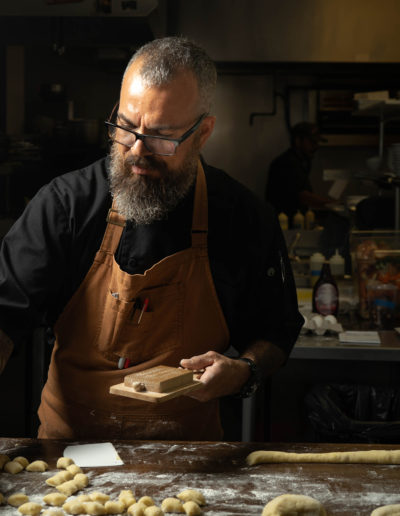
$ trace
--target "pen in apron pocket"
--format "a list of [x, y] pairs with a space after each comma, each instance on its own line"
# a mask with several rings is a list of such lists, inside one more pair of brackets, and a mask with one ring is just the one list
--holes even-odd
[[[137, 324], [139, 325], [141, 321], [143, 314], [147, 311], [149, 303], [149, 299], [145, 298], [139, 317]], [[121, 357], [119, 360], [118, 364], [118, 368], [120, 369], [124, 368], [128, 368], [130, 364], [130, 359]], [[136, 308], [137, 304], [135, 301], [134, 309], [133, 314]]]

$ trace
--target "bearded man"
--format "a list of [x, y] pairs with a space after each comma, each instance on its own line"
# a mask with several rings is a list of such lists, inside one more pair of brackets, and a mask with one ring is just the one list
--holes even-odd
[[[282, 235], [271, 208], [258, 201], [248, 190], [221, 171], [207, 165], [199, 154], [213, 130], [216, 118], [209, 113], [216, 82], [216, 68], [204, 50], [184, 38], [163, 38], [146, 44], [134, 54], [124, 73], [119, 100], [106, 124], [112, 145], [110, 155], [86, 168], [58, 177], [41, 189], [3, 241], [0, 265], [0, 365], [5, 363], [10, 353], [42, 319], [54, 330], [55, 342], [39, 411], [41, 438], [90, 438], [219, 440], [222, 436], [217, 398], [231, 394], [249, 397], [268, 375], [284, 364], [301, 328], [302, 318], [298, 312], [294, 285]], [[158, 404], [109, 394], [110, 386], [123, 382], [123, 376], [161, 364], [198, 371], [202, 386], [191, 394]], [[226, 352], [229, 347], [237, 350], [237, 358]]]

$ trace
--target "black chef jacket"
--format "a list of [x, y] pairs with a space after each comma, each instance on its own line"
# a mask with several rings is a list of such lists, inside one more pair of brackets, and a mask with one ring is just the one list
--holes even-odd
[[272, 161], [269, 169], [265, 195], [265, 199], [273, 205], [277, 214], [283, 212], [291, 219], [298, 210], [306, 210], [308, 206], [302, 206], [299, 199], [299, 193], [302, 191], [312, 191], [309, 177], [311, 168], [311, 160], [301, 157], [294, 149], [290, 148]]
[[[108, 156], [85, 168], [57, 177], [39, 191], [3, 240], [0, 257], [0, 328], [16, 343], [26, 338], [35, 327], [42, 324], [52, 326], [87, 273], [100, 246], [106, 225], [106, 217], [111, 204], [108, 180]], [[303, 320], [297, 309], [297, 301], [293, 278], [282, 234], [271, 207], [257, 200], [253, 194], [222, 171], [204, 164], [209, 202], [209, 232], [208, 237], [210, 265], [217, 292], [231, 335], [231, 344], [240, 352], [254, 339], [260, 338], [276, 342], [288, 355], [297, 337]], [[191, 245], [191, 228], [194, 193], [193, 189], [165, 220], [138, 226], [129, 222], [124, 229], [115, 258], [122, 269], [130, 274], [141, 273], [158, 261]]]

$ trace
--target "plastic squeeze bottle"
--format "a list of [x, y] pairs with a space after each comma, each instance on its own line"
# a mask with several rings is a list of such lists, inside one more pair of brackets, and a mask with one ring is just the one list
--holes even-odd
[[325, 316], [328, 315], [332, 315], [336, 316], [338, 312], [339, 302], [338, 288], [334, 278], [331, 272], [329, 262], [325, 261], [322, 267], [320, 276], [313, 289], [312, 304], [312, 311]]
[[316, 282], [317, 282], [321, 272], [322, 266], [325, 260], [325, 256], [318, 252], [317, 253], [313, 253], [310, 258], [310, 268], [311, 282], [311, 286], [314, 286]]
[[305, 214], [304, 219], [305, 230], [310, 230], [314, 229], [315, 225], [315, 216], [314, 212], [310, 209], [308, 209]]
[[329, 262], [332, 274], [335, 277], [342, 277], [344, 276], [345, 264], [344, 258], [339, 254], [338, 249], [336, 249], [335, 253], [329, 260]]
[[282, 230], [288, 230], [288, 219], [287, 215], [283, 212], [280, 212], [278, 216], [279, 223], [281, 227]]
[[294, 216], [293, 219], [293, 229], [304, 229], [304, 217], [302, 213], [298, 210]]

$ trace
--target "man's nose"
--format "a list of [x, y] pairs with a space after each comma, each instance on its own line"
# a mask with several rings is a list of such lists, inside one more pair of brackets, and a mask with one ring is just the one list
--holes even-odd
[[140, 156], [144, 156], [152, 154], [146, 147], [142, 139], [137, 138], [133, 145], [131, 146], [130, 151], [133, 155]]

